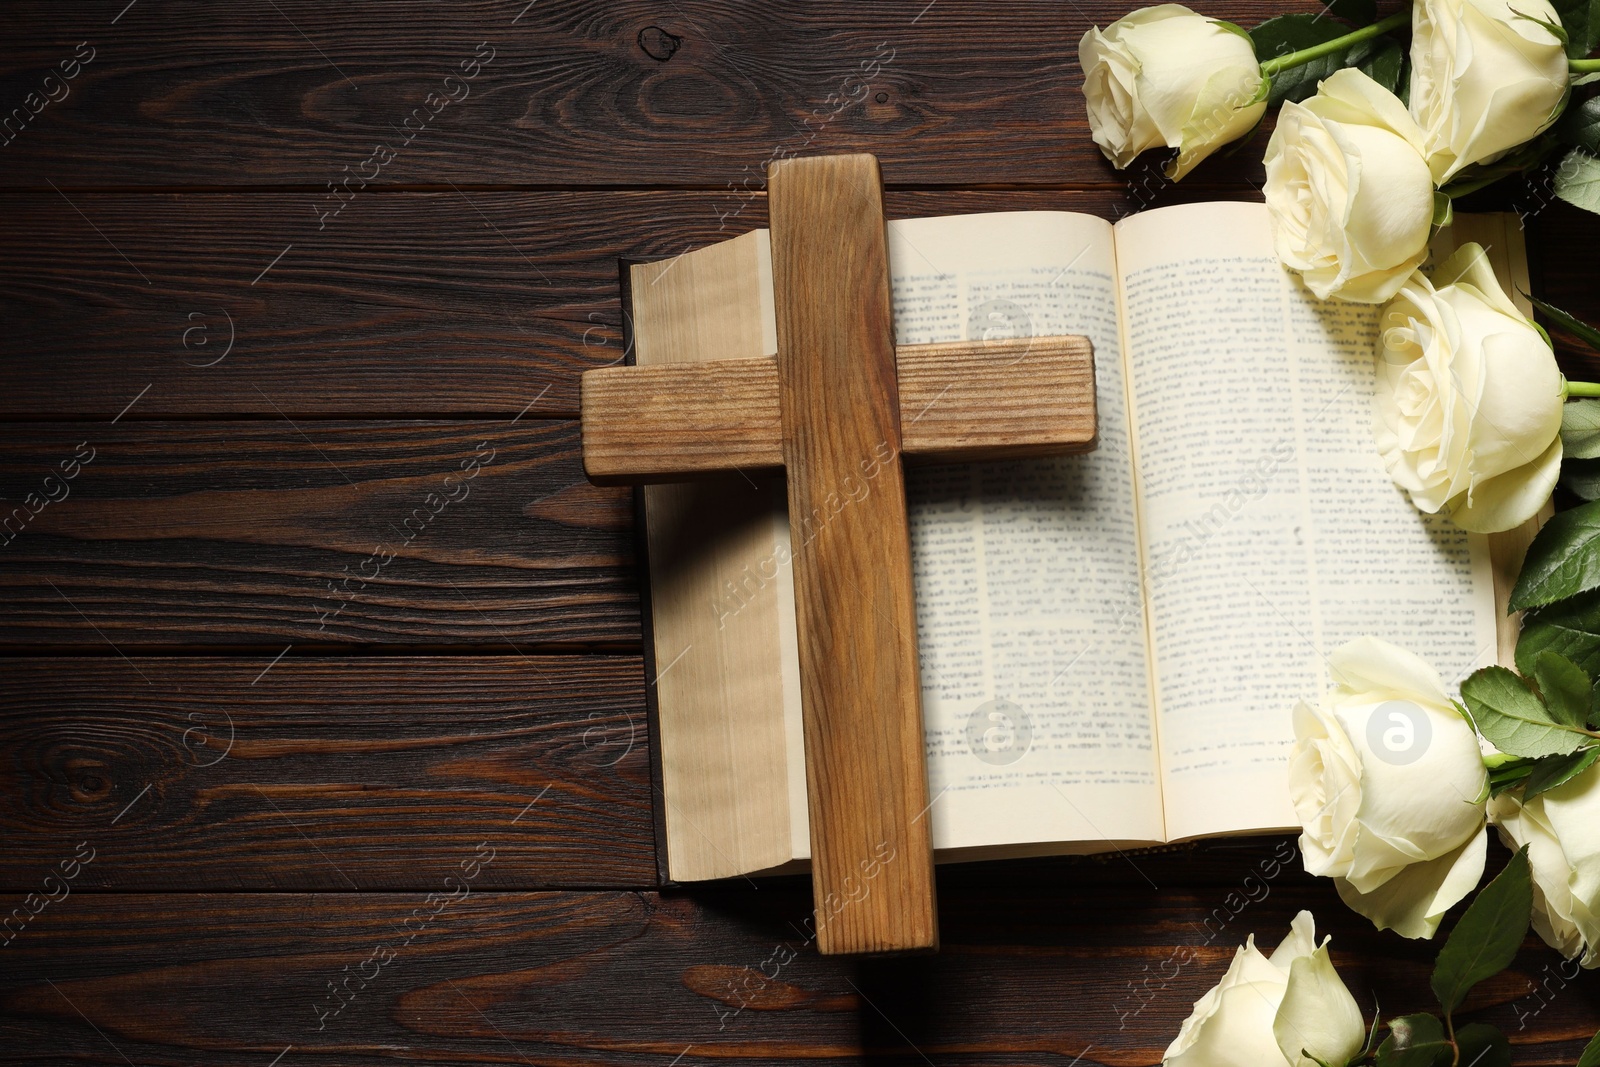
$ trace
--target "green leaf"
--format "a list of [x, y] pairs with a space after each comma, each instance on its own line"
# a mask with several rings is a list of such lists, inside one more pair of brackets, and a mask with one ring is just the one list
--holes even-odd
[[1560, 654], [1546, 649], [1533, 657], [1533, 675], [1548, 711], [1555, 722], [1582, 730], [1590, 706], [1592, 682], [1587, 673]]
[[[1488, 775], [1490, 796], [1497, 796], [1506, 791], [1521, 785], [1524, 780], [1530, 776], [1538, 761], [1531, 761], [1517, 757], [1514, 764], [1491, 770]], [[1552, 759], [1559, 759], [1564, 757], [1548, 757]]]
[[1453, 199], [1444, 192], [1436, 190], [1434, 194], [1432, 226], [1439, 228], [1449, 226], [1453, 220]]
[[1246, 39], [1251, 40], [1250, 33], [1242, 27], [1234, 23], [1225, 20], [1217, 19], [1210, 19], [1210, 23]]
[[[1355, 43], [1351, 46], [1277, 73], [1273, 78], [1268, 100], [1272, 105], [1288, 100], [1297, 102], [1314, 94], [1321, 81], [1343, 67], [1357, 66], [1392, 92], [1398, 87], [1404, 55], [1400, 45], [1393, 39], [1385, 36]], [[1350, 33], [1350, 27], [1321, 14], [1296, 13], [1277, 16], [1249, 31], [1259, 60], [1265, 61], [1335, 40]]]
[[1547, 650], [1559, 653], [1591, 674], [1600, 673], [1600, 591], [1595, 591], [1549, 605], [1525, 615], [1516, 650], [1517, 668], [1526, 675], [1532, 674], [1533, 662], [1539, 653]]
[[1586, 343], [1600, 351], [1600, 329], [1583, 322], [1570, 314], [1546, 302], [1530, 296], [1528, 298], [1532, 303], [1560, 326], [1586, 342]]
[[1387, 37], [1380, 37], [1356, 46], [1347, 57], [1347, 65], [1353, 65], [1368, 75], [1390, 92], [1396, 92], [1399, 85], [1405, 57], [1404, 51], [1398, 41]]
[[1590, 1041], [1581, 1054], [1576, 1067], [1600, 1067], [1600, 1033], [1597, 1033]]
[[1512, 1058], [1508, 1039], [1498, 1028], [1482, 1023], [1472, 1023], [1457, 1029], [1456, 1038], [1459, 1050], [1458, 1064], [1462, 1067], [1512, 1067]]
[[1517, 12], [1513, 9], [1513, 18], [1526, 21], [1532, 22], [1544, 28], [1554, 36], [1565, 49], [1570, 43], [1570, 36], [1559, 22], [1552, 22], [1535, 16]]
[[1570, 460], [1564, 456], [1561, 472], [1561, 484], [1583, 500], [1591, 500], [1600, 499], [1600, 463], [1588, 462], [1580, 459]]
[[1509, 965], [1527, 933], [1532, 911], [1532, 885], [1527, 849], [1524, 845], [1492, 881], [1480, 891], [1452, 930], [1437, 958], [1430, 984], [1443, 1010], [1448, 1014], [1459, 1008], [1472, 988], [1480, 982], [1498, 973]]
[[1479, 732], [1502, 752], [1532, 758], [1569, 753], [1577, 749], [1586, 739], [1587, 733], [1554, 722], [1544, 705], [1516, 674], [1502, 667], [1479, 668], [1461, 684], [1461, 692]]
[[1592, 153], [1600, 153], [1600, 97], [1589, 97], [1573, 107], [1569, 107], [1552, 131], [1564, 144], [1585, 149]]
[[1366, 1041], [1356, 1059], [1363, 1060], [1370, 1054], [1375, 1047], [1376, 1037], [1378, 1029], [1381, 1008], [1375, 993], [1374, 995], [1374, 1015], [1368, 1033]]
[[1394, 1019], [1389, 1022], [1390, 1034], [1379, 1047], [1375, 1060], [1375, 1067], [1447, 1067], [1453, 1060], [1453, 1051], [1444, 1033], [1443, 1026], [1437, 1018], [1428, 1014], [1415, 1014]]
[[1600, 158], [1575, 147], [1563, 159], [1556, 171], [1552, 188], [1555, 195], [1573, 205], [1589, 212], [1600, 214]]
[[1586, 56], [1600, 44], [1600, 0], [1553, 0], [1553, 5], [1568, 36], [1567, 53], [1570, 58], [1580, 58]]
[[1521, 757], [1497, 752], [1483, 757], [1483, 761], [1489, 780], [1493, 783], [1519, 781], [1530, 773], [1536, 761]]
[[1569, 401], [1563, 405], [1561, 435], [1563, 446], [1563, 459], [1587, 459], [1600, 457], [1600, 399], [1581, 399]]
[[1546, 757], [1535, 762], [1525, 781], [1523, 798], [1525, 802], [1572, 779], [1587, 770], [1600, 758], [1600, 748], [1588, 747], [1568, 755]]
[[1600, 502], [1590, 502], [1557, 514], [1543, 526], [1530, 545], [1520, 575], [1511, 595], [1509, 609], [1515, 611], [1549, 604], [1600, 586]]

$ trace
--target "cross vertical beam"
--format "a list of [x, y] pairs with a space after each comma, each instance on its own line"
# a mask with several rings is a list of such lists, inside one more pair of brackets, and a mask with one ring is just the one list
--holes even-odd
[[790, 521], [796, 537], [795, 585], [818, 944], [823, 953], [860, 953], [935, 948], [938, 942], [913, 593], [881, 175], [872, 155], [788, 159], [771, 167], [769, 189], [783, 440]]

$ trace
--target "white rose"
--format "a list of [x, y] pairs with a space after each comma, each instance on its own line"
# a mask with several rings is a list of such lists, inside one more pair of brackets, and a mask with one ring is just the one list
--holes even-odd
[[1583, 968], [1600, 967], [1600, 766], [1523, 803], [1519, 791], [1504, 793], [1490, 801], [1490, 813], [1504, 842], [1513, 849], [1527, 844], [1534, 885], [1533, 926], [1543, 939], [1569, 959], [1581, 958]]
[[1318, 708], [1302, 702], [1293, 711], [1295, 739], [1289, 771], [1291, 797], [1304, 830], [1299, 842], [1307, 872], [1333, 878], [1343, 901], [1379, 926], [1412, 938], [1432, 937], [1445, 911], [1477, 886], [1487, 854], [1483, 802], [1487, 778], [1475, 732], [1450, 701], [1436, 672], [1416, 656], [1380, 639], [1366, 636], [1343, 645], [1329, 659], [1334, 686]]
[[1365, 1035], [1360, 1009], [1332, 966], [1325, 939], [1317, 946], [1312, 913], [1303, 910], [1293, 919], [1290, 935], [1267, 957], [1255, 947], [1253, 933], [1237, 952], [1223, 979], [1199, 1000], [1163, 1057], [1166, 1067], [1312, 1067], [1314, 1062], [1306, 1053], [1327, 1064], [1343, 1065], [1360, 1051]]
[[1177, 157], [1165, 167], [1167, 176], [1176, 181], [1222, 145], [1248, 133], [1266, 111], [1265, 99], [1255, 99], [1263, 81], [1250, 39], [1176, 3], [1136, 10], [1104, 29], [1092, 28], [1080, 40], [1079, 55], [1085, 78], [1083, 89], [1093, 139], [1117, 168], [1126, 168], [1141, 151], [1162, 146], [1179, 149]]
[[1316, 95], [1302, 103], [1285, 102], [1266, 151], [1266, 197], [1277, 255], [1286, 266], [1301, 273], [1308, 287], [1320, 298], [1335, 296], [1353, 302], [1380, 303], [1392, 297], [1425, 257], [1433, 216], [1433, 183], [1422, 150], [1422, 132], [1398, 98], [1359, 70], [1345, 67], [1322, 82]]
[[1435, 181], [1442, 185], [1465, 166], [1492, 160], [1534, 137], [1553, 122], [1568, 87], [1568, 62], [1562, 42], [1536, 19], [1559, 25], [1561, 20], [1548, 0], [1415, 0], [1412, 25], [1410, 111], [1426, 133], [1425, 149]]
[[1378, 352], [1375, 426], [1378, 449], [1391, 476], [1421, 510], [1432, 513], [1447, 509], [1456, 524], [1479, 533], [1511, 529], [1533, 516], [1550, 496], [1558, 476], [1563, 451], [1559, 434], [1563, 401], [1563, 381], [1550, 346], [1503, 292], [1481, 247], [1468, 243], [1436, 270], [1433, 281], [1417, 273], [1382, 314]]

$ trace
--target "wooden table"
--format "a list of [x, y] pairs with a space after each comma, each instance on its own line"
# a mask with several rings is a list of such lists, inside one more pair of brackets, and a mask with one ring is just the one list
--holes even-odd
[[[1151, 1064], [1250, 930], [1274, 944], [1298, 908], [1314, 908], [1351, 987], [1389, 1012], [1426, 1008], [1427, 948], [1374, 932], [1298, 869], [1286, 840], [1217, 844], [1191, 853], [1041, 861], [940, 872], [944, 950], [937, 958], [855, 964], [798, 949], [808, 899], [803, 880], [658, 889], [630, 496], [583, 480], [575, 419], [579, 373], [620, 359], [617, 257], [660, 257], [765, 223], [762, 165], [784, 153], [872, 150], [883, 160], [892, 216], [1052, 207], [1113, 215], [1179, 199], [1255, 196], [1264, 140], [1174, 189], [1110, 171], [1087, 139], [1075, 55], [1080, 33], [1121, 13], [1104, 2], [716, 3], [305, 3], [13, 0], [0, 59], [0, 109], [19, 107], [0, 147], [0, 493], [7, 508], [50, 499], [0, 539], [0, 888], [25, 918], [0, 953], [0, 1062], [38, 1064], [694, 1064], [720, 1061]], [[1600, 1021], [1596, 981], [1563, 982], [1553, 954], [1531, 941], [1514, 970], [1481, 988], [1468, 1007], [1511, 1032], [1520, 1063], [1567, 1064]], [[1531, 238], [1545, 296], [1597, 319], [1596, 220], [1558, 206], [1533, 213]], [[1249, 24], [1272, 12], [1266, 3], [1226, 0], [1208, 13]]]

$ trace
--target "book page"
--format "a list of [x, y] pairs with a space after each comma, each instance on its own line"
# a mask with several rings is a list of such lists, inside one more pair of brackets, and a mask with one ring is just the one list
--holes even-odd
[[1149, 699], [1130, 455], [1116, 313], [1115, 264], [1111, 226], [1095, 217], [1052, 212], [1025, 212], [894, 221], [888, 224], [897, 344], [914, 344], [992, 337], [1086, 334], [1095, 343], [1100, 439], [1099, 450], [1082, 456], [911, 469], [908, 480], [934, 842], [938, 849], [966, 849], [1015, 843], [1071, 842], [1082, 852], [1108, 848], [1115, 842], [1159, 841], [1163, 832], [1158, 765]]
[[1145, 537], [1146, 575], [1168, 838], [1298, 826], [1286, 791], [1292, 705], [1327, 688], [1327, 653], [1353, 637], [1372, 633], [1419, 654], [1452, 685], [1495, 654], [1493, 586], [1485, 540], [1417, 510], [1387, 476], [1374, 445], [1372, 404], [1378, 307], [1317, 300], [1275, 260], [1263, 204], [1201, 204], [1145, 212], [1117, 225]]

